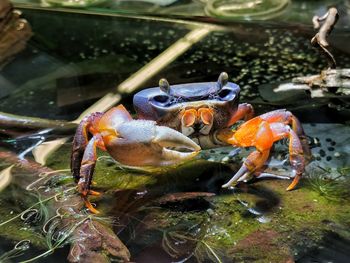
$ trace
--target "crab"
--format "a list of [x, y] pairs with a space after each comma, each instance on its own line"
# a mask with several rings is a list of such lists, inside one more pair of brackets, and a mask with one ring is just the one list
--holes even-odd
[[174, 85], [170, 86], [166, 79], [161, 79], [158, 87], [150, 88], [140, 91], [134, 95], [133, 102], [138, 118], [134, 120], [124, 106], [120, 105], [111, 109], [105, 113], [94, 113], [84, 118], [78, 127], [74, 137], [71, 161], [71, 167], [72, 173], [78, 185], [78, 191], [84, 198], [87, 208], [94, 213], [98, 212], [91, 204], [86, 197], [99, 194], [90, 189], [95, 165], [97, 160], [96, 147], [106, 151], [118, 162], [132, 166], [159, 166], [176, 164], [194, 158], [201, 149], [205, 149], [230, 145], [237, 147], [256, 147], [245, 160], [240, 168], [235, 174], [223, 187], [233, 186], [240, 182], [245, 181], [253, 175], [259, 176], [269, 156], [273, 143], [284, 138], [289, 138], [289, 157], [294, 179], [286, 190], [291, 190], [295, 188], [304, 170], [305, 164], [305, 154], [309, 153], [308, 144], [302, 126], [296, 117], [290, 112], [284, 109], [272, 111], [255, 117], [253, 108], [250, 104], [244, 103], [239, 104], [239, 97], [240, 89], [238, 85], [228, 81], [228, 75], [223, 71], [216, 82], [193, 83]]

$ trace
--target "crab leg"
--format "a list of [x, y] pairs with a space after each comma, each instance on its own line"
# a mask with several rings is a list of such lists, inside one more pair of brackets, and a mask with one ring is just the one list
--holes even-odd
[[94, 135], [90, 140], [85, 149], [82, 160], [80, 170], [80, 178], [78, 182], [78, 192], [83, 196], [86, 207], [92, 212], [94, 213], [98, 213], [98, 212], [91, 204], [87, 199], [87, 194], [94, 195], [99, 195], [99, 193], [94, 191], [90, 190], [90, 186], [92, 181], [93, 174], [97, 158], [96, 152], [96, 148], [98, 143], [101, 139], [102, 138], [98, 135]]
[[239, 137], [240, 142], [235, 138], [238, 138], [233, 136], [227, 141], [231, 144], [239, 146], [252, 144], [253, 141], [255, 142], [254, 145], [256, 148], [256, 150], [249, 154], [249, 155], [240, 169], [233, 177], [230, 181], [222, 186], [225, 188], [230, 186], [236, 182], [244, 180], [250, 175], [257, 170], [263, 166], [269, 156], [270, 149], [273, 144], [272, 138], [273, 134], [270, 128], [270, 125], [265, 121], [261, 122], [257, 131], [256, 132], [254, 140], [252, 141], [243, 141], [243, 137]]
[[228, 126], [230, 126], [234, 124], [238, 121], [243, 119], [246, 121], [247, 121], [252, 118], [253, 118], [254, 114], [254, 110], [251, 104], [245, 103], [243, 103], [238, 105], [238, 108], [234, 115], [231, 118], [228, 124]]
[[296, 134], [297, 138], [299, 138], [303, 152], [303, 154], [307, 161], [310, 161], [312, 156], [309, 146], [309, 143], [307, 138], [302, 127], [302, 126], [297, 118], [293, 115], [291, 116], [292, 128], [293, 130]]
[[304, 170], [305, 166], [305, 160], [303, 154], [303, 150], [302, 143], [297, 135], [290, 127], [288, 132], [286, 132], [286, 136], [287, 136], [289, 132], [289, 143], [290, 161], [292, 169], [294, 174], [294, 178], [292, 182], [287, 188], [288, 191], [294, 189], [299, 181]]
[[304, 155], [307, 159], [311, 157], [311, 153], [309, 147], [307, 138], [302, 127], [302, 126], [297, 118], [290, 112], [283, 109], [279, 110], [277, 110], [266, 113], [259, 117], [271, 123], [283, 123], [287, 125], [290, 125], [295, 133], [300, 140], [303, 150]]
[[84, 152], [89, 140], [89, 135], [92, 124], [95, 123], [102, 117], [103, 113], [93, 113], [82, 120], [77, 129], [74, 137], [73, 142], [71, 158], [71, 170], [74, 178], [76, 182], [78, 182], [80, 178], [80, 168], [84, 153]]
[[236, 132], [233, 132], [230, 137], [227, 130], [218, 135], [229, 143], [236, 146], [245, 147], [255, 146], [256, 150], [249, 155], [240, 169], [229, 182], [223, 185], [223, 187], [227, 187], [239, 181], [246, 180], [248, 176], [257, 171], [264, 165], [269, 156], [270, 149], [275, 141], [281, 140], [283, 138], [289, 138], [289, 145], [290, 161], [294, 176], [294, 180], [287, 189], [288, 190], [294, 189], [300, 178], [305, 167], [304, 150], [309, 153], [307, 142], [302, 127], [296, 117], [293, 116], [290, 112], [283, 110], [277, 110], [254, 118], [240, 126]]
[[96, 146], [99, 139], [100, 139], [98, 135], [92, 137], [86, 147], [83, 156], [81, 163], [80, 172], [80, 178], [78, 182], [78, 191], [84, 196], [86, 196], [89, 192], [93, 174], [97, 158], [96, 151]]

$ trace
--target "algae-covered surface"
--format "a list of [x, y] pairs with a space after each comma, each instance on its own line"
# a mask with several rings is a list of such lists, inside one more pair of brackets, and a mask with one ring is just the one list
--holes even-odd
[[[205, 156], [220, 157], [228, 150], [224, 148], [202, 153], [202, 157], [179, 166], [143, 170], [122, 166], [100, 151], [94, 178], [94, 189], [101, 192], [103, 196], [90, 198], [101, 213], [97, 217], [113, 219], [112, 229], [129, 249], [132, 261], [141, 262], [169, 262], [186, 260], [192, 262], [308, 262], [309, 256], [316, 257], [323, 250], [329, 239], [349, 240], [350, 213], [349, 192], [350, 179], [349, 168], [335, 170], [320, 168], [320, 164], [312, 165], [296, 190], [287, 192], [286, 187], [290, 184], [290, 180], [262, 179], [227, 190], [220, 188], [238, 166], [240, 156], [224, 164], [211, 160], [205, 160]], [[23, 250], [20, 259], [27, 258], [35, 251], [47, 251], [47, 236], [40, 231], [40, 222], [32, 222], [30, 215], [20, 217], [5, 224], [0, 223], [1, 236], [13, 244], [22, 240], [30, 240], [30, 251]], [[13, 172], [12, 186], [1, 193], [1, 206], [2, 222], [12, 218], [37, 203], [40, 190], [23, 192], [18, 182], [24, 175], [18, 167]], [[50, 179], [51, 189], [58, 186], [56, 194], [71, 186], [72, 179], [63, 176], [69, 166], [70, 144], [66, 144], [50, 157], [46, 165], [61, 173]], [[349, 250], [334, 247], [334, 262], [344, 262], [349, 256]], [[55, 214], [50, 210], [57, 209], [57, 200], [43, 201], [43, 206], [48, 211], [47, 220]], [[70, 242], [66, 241], [52, 251], [54, 257], [64, 247], [68, 247]]]

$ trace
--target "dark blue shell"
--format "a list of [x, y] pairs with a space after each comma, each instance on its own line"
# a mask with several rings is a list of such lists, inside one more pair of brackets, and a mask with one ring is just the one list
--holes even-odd
[[142, 90], [134, 95], [133, 102], [136, 111], [141, 118], [147, 119], [156, 120], [166, 115], [179, 109], [179, 107], [185, 107], [194, 102], [200, 101], [209, 102], [215, 105], [215, 103], [220, 104], [237, 104], [237, 101], [240, 90], [239, 85], [229, 82], [225, 86], [221, 87], [217, 82], [204, 82], [202, 83], [193, 83], [172, 85], [168, 93], [163, 92], [159, 87], [155, 87]]
[[184, 98], [188, 101], [195, 101], [204, 99], [208, 98], [209, 95], [217, 93], [218, 89], [218, 86], [216, 82], [209, 82], [205, 83], [191, 83], [179, 85], [175, 85], [171, 87], [170, 92], [169, 94], [176, 97]]

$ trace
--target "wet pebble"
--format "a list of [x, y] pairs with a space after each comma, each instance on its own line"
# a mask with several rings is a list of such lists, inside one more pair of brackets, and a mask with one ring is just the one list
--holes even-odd
[[321, 157], [325, 157], [326, 155], [326, 153], [322, 148], [319, 152], [319, 153]]
[[207, 214], [208, 212], [209, 216], [213, 216], [215, 214], [213, 209], [209, 209], [211, 208], [207, 209]]
[[256, 219], [261, 223], [269, 223], [271, 220], [271, 218], [265, 216], [261, 216]]
[[227, 156], [223, 158], [222, 157], [222, 162], [226, 162], [229, 161], [229, 157]]

